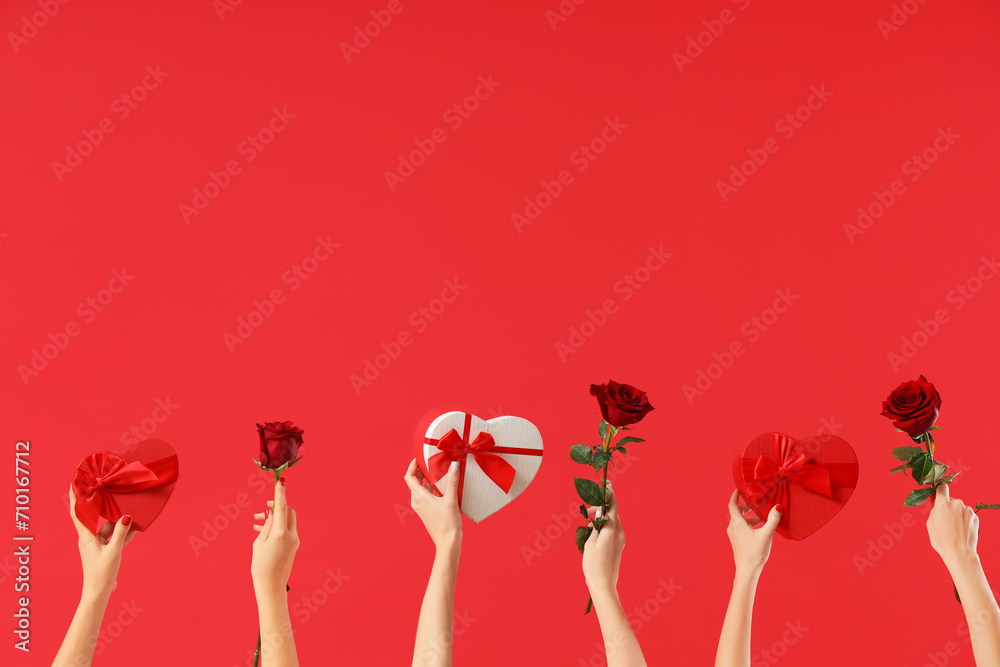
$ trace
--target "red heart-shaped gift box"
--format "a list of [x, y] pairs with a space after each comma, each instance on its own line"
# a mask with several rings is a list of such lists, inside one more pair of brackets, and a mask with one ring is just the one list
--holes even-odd
[[100, 452], [89, 455], [80, 463], [74, 473], [72, 488], [77, 497], [75, 506], [76, 516], [96, 536], [100, 517], [116, 523], [124, 514], [132, 517], [131, 529], [145, 531], [160, 514], [172, 494], [178, 475], [178, 459], [172, 446], [163, 440], [149, 439], [136, 444], [121, 453]]
[[858, 458], [853, 448], [844, 439], [831, 435], [819, 435], [799, 441], [783, 433], [770, 432], [758, 436], [737, 454], [733, 463], [733, 475], [739, 494], [755, 514], [765, 521], [772, 507], [779, 503], [783, 505], [782, 517], [776, 532], [789, 539], [802, 541], [834, 518], [849, 501], [857, 485], [859, 473]]

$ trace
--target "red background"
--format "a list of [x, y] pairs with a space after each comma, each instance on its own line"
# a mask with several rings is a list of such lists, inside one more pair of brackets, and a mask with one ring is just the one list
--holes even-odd
[[[521, 415], [538, 424], [548, 450], [538, 477], [520, 500], [477, 526], [467, 521], [456, 611], [474, 620], [455, 642], [456, 664], [577, 665], [594, 655], [598, 622], [581, 614], [586, 592], [571, 532], [553, 518], [575, 504], [569, 446], [596, 442], [597, 409], [587, 385], [613, 378], [646, 388], [656, 409], [641, 425], [632, 464], [616, 483], [628, 536], [619, 589], [628, 610], [654, 599], [661, 579], [683, 587], [638, 632], [650, 665], [711, 663], [734, 570], [725, 530], [731, 456], [754, 436], [774, 428], [805, 438], [830, 419], [862, 459], [861, 485], [840, 517], [805, 543], [777, 540], [761, 582], [754, 618], [754, 654], [781, 640], [788, 622], [810, 628], [780, 661], [789, 664], [923, 664], [954, 640], [961, 651], [948, 664], [973, 665], [945, 569], [927, 544], [921, 507], [898, 539], [885, 525], [901, 522], [910, 480], [888, 474], [891, 447], [907, 443], [879, 413], [881, 398], [900, 381], [925, 373], [944, 395], [938, 453], [964, 470], [952, 493], [973, 502], [1000, 500], [992, 471], [1000, 459], [991, 442], [1000, 280], [989, 282], [960, 308], [951, 292], [997, 252], [997, 5], [983, 0], [926, 3], [885, 39], [878, 25], [893, 14], [892, 2], [690, 2], [679, 4], [587, 1], [553, 29], [546, 15], [558, 2], [410, 3], [348, 63], [339, 46], [387, 2], [242, 2], [221, 18], [210, 0], [155, 4], [107, 1], [67, 3], [25, 43], [0, 47], [5, 139], [0, 257], [4, 315], [2, 440], [10, 457], [18, 438], [32, 442], [32, 654], [0, 648], [5, 664], [48, 665], [71, 618], [81, 584], [75, 537], [63, 500], [73, 467], [87, 452], [120, 448], [121, 433], [151, 417], [160, 398], [179, 406], [156, 429], [181, 455], [181, 480], [158, 523], [128, 547], [105, 627], [132, 601], [142, 610], [98, 659], [104, 665], [245, 665], [256, 622], [250, 576], [249, 508], [196, 555], [190, 541], [245, 492], [261, 510], [265, 476], [254, 468], [256, 420], [292, 419], [306, 429], [307, 456], [289, 476], [288, 498], [299, 513], [302, 544], [291, 579], [293, 603], [321, 588], [329, 570], [347, 575], [339, 591], [295, 628], [302, 664], [406, 664], [433, 548], [409, 506], [402, 474], [411, 455], [414, 423], [427, 412], [454, 409]], [[276, 288], [288, 299], [232, 353], [222, 337]], [[393, 193], [383, 174], [440, 126], [448, 137]], [[242, 171], [187, 225], [178, 208], [231, 159]], [[725, 202], [716, 184], [771, 136], [780, 148]], [[51, 166], [107, 116], [116, 128], [60, 182]], [[575, 180], [529, 225], [517, 230], [511, 217], [565, 168]], [[844, 228], [896, 178], [907, 190], [853, 243]], [[403, 331], [414, 339], [360, 395], [349, 380]], [[556, 348], [608, 298], [619, 308], [564, 363]], [[672, 57], [728, 7], [736, 18], [681, 72]], [[124, 266], [135, 279], [90, 323], [76, 310]], [[313, 251], [318, 236], [341, 245], [295, 292], [281, 276]], [[18, 369], [72, 320], [80, 333], [25, 384]], [[237, 149], [267, 124], [275, 106], [296, 116], [251, 163]], [[409, 318], [456, 278], [468, 289], [421, 333]], [[940, 127], [961, 135], [915, 183], [902, 165], [931, 145]], [[614, 286], [661, 246], [673, 257], [627, 300]], [[599, 135], [607, 117], [629, 126], [581, 173], [570, 155]], [[691, 402], [682, 390], [737, 340], [746, 351]], [[110, 107], [158, 65], [169, 75], [123, 120]], [[480, 75], [501, 85], [455, 130], [442, 114], [475, 91]], [[745, 326], [788, 287], [800, 299], [754, 342]], [[774, 124], [808, 100], [811, 86], [833, 94], [789, 139]], [[985, 515], [980, 549], [988, 574], [1000, 582], [1000, 519]], [[940, 308], [948, 318], [909, 360], [894, 368], [889, 359]], [[2, 32], [18, 32], [39, 4], [17, 0], [0, 7]], [[13, 575], [3, 571], [3, 615], [14, 613]], [[880, 539], [889, 547], [860, 574], [858, 563]]]

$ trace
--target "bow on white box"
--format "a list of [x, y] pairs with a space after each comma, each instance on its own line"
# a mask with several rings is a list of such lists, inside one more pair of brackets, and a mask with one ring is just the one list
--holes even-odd
[[478, 522], [504, 507], [524, 491], [534, 478], [541, 464], [543, 446], [540, 431], [529, 421], [515, 416], [503, 416], [488, 420], [483, 420], [469, 413], [454, 411], [440, 415], [432, 421], [422, 440], [417, 443], [417, 461], [426, 479], [435, 485], [448, 471], [452, 460], [459, 463], [459, 481], [458, 494], [461, 511], [473, 521]]

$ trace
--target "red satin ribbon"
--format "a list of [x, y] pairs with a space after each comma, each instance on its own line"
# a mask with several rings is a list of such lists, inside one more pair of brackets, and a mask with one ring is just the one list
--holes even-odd
[[770, 495], [776, 496], [771, 504], [781, 504], [788, 508], [788, 490], [791, 483], [813, 492], [832, 497], [832, 490], [830, 472], [822, 466], [808, 463], [808, 456], [802, 452], [791, 453], [795, 442], [787, 436], [775, 433], [773, 460], [761, 455], [755, 463], [753, 475], [747, 488], [750, 496], [747, 500], [756, 503]]
[[453, 428], [439, 439], [425, 438], [424, 442], [437, 447], [441, 451], [428, 459], [428, 472], [435, 483], [447, 474], [451, 461], [459, 461], [460, 471], [458, 495], [460, 502], [463, 496], [466, 460], [469, 454], [473, 455], [477, 464], [490, 479], [506, 493], [510, 492], [517, 470], [498, 454], [542, 455], [540, 450], [522, 448], [497, 446], [491, 434], [482, 430], [470, 444], [471, 414], [466, 412], [462, 436]]
[[131, 493], [167, 485], [177, 480], [177, 459], [175, 455], [144, 464], [140, 462], [127, 462], [121, 457], [108, 451], [89, 455], [75, 471], [72, 486], [77, 498], [75, 506], [77, 518], [96, 536], [98, 520], [102, 516], [111, 521], [117, 522], [122, 515], [114, 498], [115, 494]]

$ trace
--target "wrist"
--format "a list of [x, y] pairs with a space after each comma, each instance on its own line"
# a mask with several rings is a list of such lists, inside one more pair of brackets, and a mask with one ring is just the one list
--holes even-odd
[[281, 583], [260, 581], [254, 580], [253, 585], [256, 598], [260, 602], [264, 601], [271, 602], [287, 600], [287, 590], [286, 585]]
[[81, 594], [81, 604], [102, 605], [107, 605], [114, 590], [115, 586], [98, 586], [88, 585], [85, 581]]
[[964, 575], [971, 574], [981, 571], [982, 567], [980, 559], [977, 553], [971, 552], [966, 552], [959, 554], [955, 554], [943, 559], [949, 571], [954, 578], [959, 578]]
[[462, 535], [460, 531], [459, 532], [446, 534], [435, 541], [436, 555], [438, 557], [446, 556], [449, 557], [456, 557], [460, 554], [462, 541]]
[[759, 566], [737, 566], [734, 578], [734, 585], [739, 584], [755, 586], [759, 579], [764, 565]]

